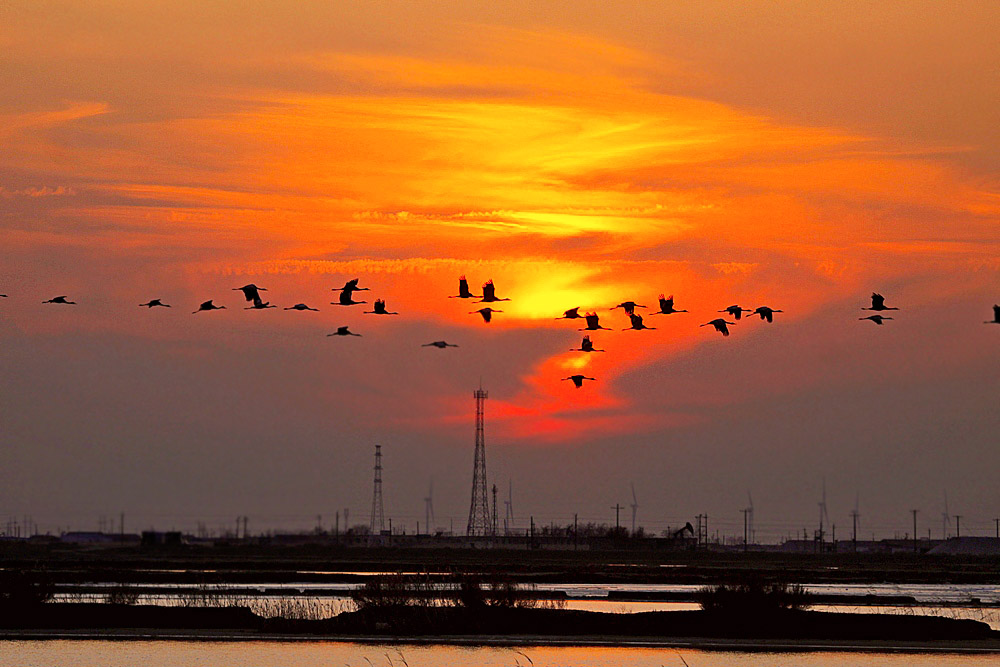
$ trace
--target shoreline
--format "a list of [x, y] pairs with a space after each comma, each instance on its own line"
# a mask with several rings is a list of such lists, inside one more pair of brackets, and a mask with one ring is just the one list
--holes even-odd
[[373, 645], [386, 645], [514, 647], [592, 647], [690, 649], [706, 651], [773, 652], [856, 652], [861, 653], [1000, 654], [1000, 639], [919, 641], [867, 640], [763, 639], [732, 639], [685, 637], [655, 639], [608, 636], [551, 636], [529, 635], [504, 636], [490, 635], [448, 635], [413, 637], [386, 635], [341, 636], [280, 633], [261, 633], [248, 631], [125, 629], [103, 631], [32, 630], [0, 631], [0, 641], [139, 641], [335, 643]]

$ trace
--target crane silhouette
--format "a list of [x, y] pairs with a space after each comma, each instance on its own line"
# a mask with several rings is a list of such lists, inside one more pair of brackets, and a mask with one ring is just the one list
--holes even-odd
[[450, 344], [445, 341], [441, 340], [421, 345], [424, 347], [432, 346], [440, 349], [444, 349], [448, 347], [460, 347], [456, 344]]
[[[343, 289], [340, 294], [339, 298], [337, 302], [331, 302], [331, 305], [337, 305], [346, 306], [357, 305], [367, 303], [367, 301], [353, 301], [353, 292], [356, 290], [351, 290]], [[356, 288], [359, 290], [368, 288]]]
[[276, 306], [270, 304], [270, 302], [266, 302], [262, 301], [260, 297], [256, 296], [253, 301], [252, 305], [244, 309], [255, 310], [272, 308], [276, 308]]
[[233, 288], [233, 291], [242, 291], [246, 301], [249, 302], [261, 300], [259, 293], [261, 291], [267, 291], [266, 289], [257, 286], [251, 283], [239, 288]]
[[595, 349], [589, 335], [585, 335], [582, 339], [581, 343], [581, 347], [576, 349], [570, 349], [570, 351], [593, 352], [606, 352], [602, 349]]
[[312, 311], [319, 312], [320, 309], [312, 308], [303, 303], [298, 303], [291, 307], [284, 308], [284, 310], [308, 311]]
[[751, 315], [755, 314], [759, 315], [762, 321], [766, 320], [769, 323], [773, 322], [773, 314], [783, 312], [782, 310], [777, 309], [773, 309], [769, 307], [765, 306], [761, 306], [754, 310]]
[[331, 291], [351, 292], [358, 291], [369, 291], [371, 288], [362, 288], [358, 286], [359, 278], [355, 278], [346, 282], [342, 288], [332, 288]]
[[686, 310], [679, 310], [674, 308], [674, 299], [673, 295], [664, 298], [664, 294], [660, 294], [658, 298], [660, 310], [658, 312], [652, 313], [653, 315], [664, 314], [670, 314], [684, 312], [689, 312]]
[[984, 323], [1000, 324], [1000, 304], [993, 305], [994, 320], [984, 321]]
[[626, 313], [630, 315], [634, 313], [635, 308], [646, 308], [646, 306], [638, 304], [633, 301], [625, 301], [611, 308], [613, 310], [618, 308], [622, 308]]
[[373, 305], [373, 311], [364, 311], [365, 314], [393, 315], [398, 315], [398, 312], [393, 312], [387, 311], [384, 299], [377, 299]]
[[724, 336], [730, 336], [728, 325], [735, 325], [735, 322], [729, 322], [721, 318], [718, 318], [701, 325], [701, 327], [708, 326], [713, 326], [715, 330], [719, 332]]
[[870, 320], [881, 326], [885, 320], [892, 320], [893, 318], [876, 314], [865, 317], [859, 318], [857, 319], [862, 320]]
[[149, 308], [156, 307], [172, 307], [168, 304], [164, 304], [160, 299], [153, 299], [146, 303], [139, 304], [140, 307], [145, 307]]
[[67, 296], [57, 296], [43, 302], [41, 303], [61, 304], [72, 305], [76, 305], [76, 302], [70, 301], [67, 300]]
[[587, 312], [585, 316], [586, 323], [586, 327], [579, 331], [610, 330], [609, 328], [600, 326], [599, 321], [599, 316], [594, 312]]
[[564, 311], [562, 316], [554, 319], [578, 319], [584, 317], [579, 314], [579, 307], [575, 307]]
[[596, 378], [588, 377], [581, 374], [576, 374], [562, 379], [563, 381], [568, 380], [572, 381], [576, 388], [581, 388], [583, 384], [584, 380], [596, 380]]
[[193, 311], [193, 315], [199, 312], [223, 309], [227, 306], [216, 306], [213, 302], [213, 300], [209, 300], [200, 304], [199, 308], [195, 311]]
[[744, 309], [737, 305], [731, 305], [725, 309], [716, 312], [723, 313], [727, 313], [732, 316], [738, 321], [742, 319], [742, 314], [745, 312], [749, 313], [754, 312], [749, 309]]
[[470, 311], [469, 315], [477, 313], [481, 315], [485, 323], [490, 323], [492, 319], [492, 313], [501, 313], [504, 311], [500, 310], [494, 309], [490, 307], [485, 307], [474, 311]]
[[878, 293], [873, 292], [871, 296], [871, 308], [862, 308], [862, 310], [880, 311], [891, 310], [900, 310], [896, 307], [888, 307], [884, 305], [885, 297]]
[[510, 301], [510, 298], [500, 298], [495, 295], [495, 287], [492, 278], [482, 285], [483, 294], [480, 302], [484, 302], [488, 303], [502, 301]]
[[643, 318], [639, 315], [633, 312], [628, 314], [631, 322], [631, 326], [621, 330], [641, 330], [646, 329], [651, 330], [655, 330], [655, 328], [646, 326], [643, 322]]
[[461, 275], [459, 279], [459, 294], [450, 296], [449, 298], [479, 298], [479, 295], [471, 293], [468, 282], [465, 275]]
[[349, 331], [348, 326], [340, 326], [336, 331], [327, 335], [327, 337], [334, 336], [354, 336], [361, 337], [361, 334], [354, 333]]

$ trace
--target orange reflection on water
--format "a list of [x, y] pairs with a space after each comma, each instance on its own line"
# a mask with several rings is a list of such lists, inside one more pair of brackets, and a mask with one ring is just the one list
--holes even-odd
[[13, 640], [0, 643], [0, 662], [28, 667], [79, 667], [98, 664], [113, 664], [120, 667], [200, 667], [207, 664], [223, 667], [242, 665], [282, 665], [288, 667], [319, 667], [334, 664], [352, 667], [406, 664], [410, 667], [453, 667], [457, 665], [484, 667], [649, 667], [677, 666], [768, 667], [795, 665], [806, 667], [935, 667], [939, 665], [982, 667], [995, 664], [995, 657], [987, 654], [835, 652], [823, 651], [796, 652], [793, 646], [784, 646], [778, 651], [768, 651], [767, 643], [750, 651], [718, 649], [706, 651], [687, 647], [538, 646], [528, 642], [504, 646], [386, 643], [354, 643], [331, 641], [215, 641], [208, 638], [197, 641], [119, 641]]

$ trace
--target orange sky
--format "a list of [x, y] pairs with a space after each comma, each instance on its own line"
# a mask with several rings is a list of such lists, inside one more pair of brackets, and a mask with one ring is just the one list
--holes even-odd
[[[960, 350], [958, 366], [933, 361], [957, 327], [980, 325], [998, 297], [1000, 192], [995, 108], [1000, 82], [983, 72], [1000, 54], [988, 27], [998, 16], [993, 3], [860, 5], [781, 3], [754, 9], [724, 2], [668, 11], [652, 2], [610, 8], [586, 3], [299, 3], [230, 4], [181, 2], [155, 9], [133, 2], [12, 3], [2, 11], [0, 75], [0, 292], [8, 292], [2, 336], [26, 340], [85, 335], [169, 348], [176, 359], [198, 359], [207, 337], [248, 354], [310, 340], [346, 322], [366, 338], [335, 342], [408, 348], [441, 337], [463, 344], [461, 360], [405, 360], [379, 369], [370, 357], [315, 362], [344, 381], [315, 391], [300, 416], [310, 420], [329, 410], [354, 429], [400, 402], [409, 406], [378, 426], [386, 437], [415, 427], [425, 439], [453, 437], [468, 418], [468, 383], [479, 376], [493, 391], [494, 434], [505, 443], [577, 448], [608, 438], [658, 438], [712, 423], [714, 409], [738, 410], [763, 396], [777, 401], [836, 382], [844, 390], [871, 382], [870, 365], [831, 365], [818, 357], [847, 338], [861, 347], [891, 336], [905, 352], [880, 378], [904, 384], [997, 365], [996, 347], [980, 332]], [[690, 382], [671, 397], [652, 401], [649, 383], [719, 354], [755, 355], [778, 329], [802, 354], [794, 371], [770, 372], [766, 388]], [[604, 324], [620, 330], [628, 321], [613, 305], [628, 298], [653, 307], [659, 293], [673, 294], [687, 313], [646, 319], [655, 331], [598, 332], [593, 338], [608, 352], [582, 357], [576, 323], [552, 319], [571, 306], [599, 310]], [[231, 288], [250, 281], [266, 286], [279, 307], [305, 300], [321, 313], [212, 313], [213, 323], [185, 319], [207, 297], [239, 308]], [[920, 337], [855, 321], [873, 289], [924, 319], [944, 309], [962, 323], [923, 320]], [[356, 275], [404, 315], [389, 323], [330, 307], [330, 288]], [[510, 300], [487, 326], [466, 302], [448, 298], [464, 273], [476, 291], [490, 277]], [[731, 303], [784, 309], [773, 324], [742, 321], [727, 340], [700, 325]], [[257, 379], [277, 391], [302, 391], [308, 380], [269, 369]], [[29, 304], [65, 292], [87, 307], [54, 313]], [[134, 313], [131, 305], [158, 296], [177, 305], [171, 313]], [[599, 378], [579, 391], [559, 379], [576, 371]]]

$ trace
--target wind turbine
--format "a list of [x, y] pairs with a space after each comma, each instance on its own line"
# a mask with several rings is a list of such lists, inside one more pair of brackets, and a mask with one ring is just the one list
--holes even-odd
[[632, 516], [632, 525], [631, 532], [633, 536], [636, 532], [636, 519], [638, 507], [639, 507], [634, 486], [634, 483], [631, 483], [631, 489], [633, 497], [633, 503], [631, 504]]
[[856, 493], [856, 500], [854, 508], [851, 513], [853, 530], [852, 531], [852, 540], [854, 543], [856, 549], [858, 521], [860, 517], [859, 506], [859, 494]]
[[751, 493], [749, 488], [747, 492], [748, 496], [748, 506], [747, 510], [748, 514], [749, 532], [750, 543], [755, 544], [754, 512], [754, 507]]
[[950, 527], [951, 517], [949, 513], [947, 495], [946, 490], [944, 493], [944, 509], [942, 513], [942, 539], [947, 540], [948, 538], [948, 528]]
[[827, 508], [826, 497], [825, 476], [822, 482], [822, 498], [819, 504], [820, 514], [819, 535], [820, 543], [822, 544], [824, 540], [824, 525], [830, 523]]
[[431, 476], [428, 496], [424, 498], [425, 504], [425, 521], [426, 531], [428, 535], [433, 534], [433, 523], [435, 522], [433, 506], [433, 478]]
[[514, 522], [514, 515], [512, 507], [512, 480], [509, 480], [508, 497], [504, 502], [505, 506], [505, 510], [504, 529], [505, 535], [509, 535], [511, 530], [513, 530]]

